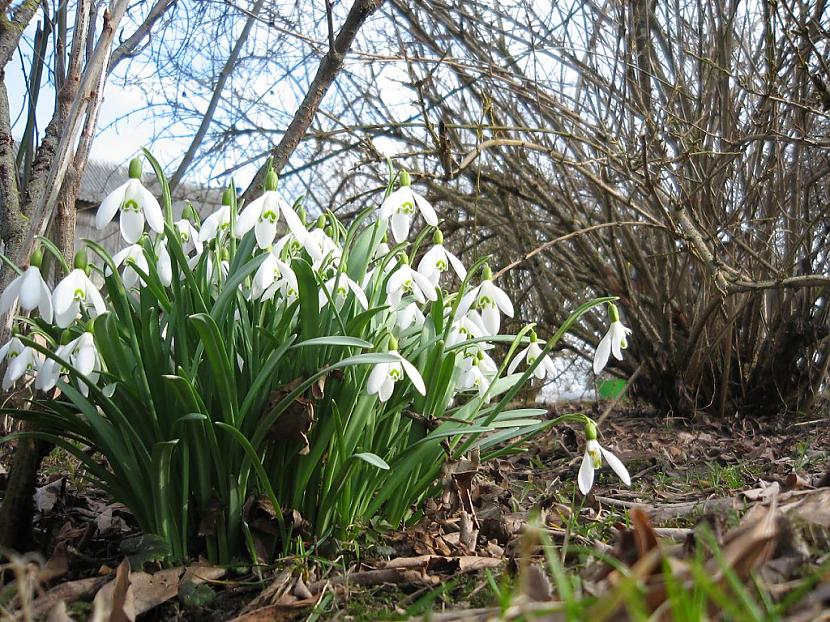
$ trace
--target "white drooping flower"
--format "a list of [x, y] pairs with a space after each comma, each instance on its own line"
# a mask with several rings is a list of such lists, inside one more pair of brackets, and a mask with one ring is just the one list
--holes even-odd
[[631, 478], [626, 468], [616, 455], [601, 446], [596, 439], [596, 427], [592, 422], [585, 425], [586, 440], [587, 439], [585, 451], [578, 475], [578, 486], [583, 495], [587, 495], [593, 485], [595, 469], [600, 468], [603, 456], [615, 473], [627, 487], [631, 485]]
[[41, 316], [46, 322], [51, 323], [53, 318], [53, 308], [51, 298], [51, 293], [40, 272], [40, 265], [42, 258], [42, 250], [37, 250], [32, 256], [29, 267], [12, 281], [0, 297], [0, 316], [4, 315], [9, 311], [16, 301], [19, 301], [20, 309], [29, 312], [37, 308]]
[[[64, 345], [58, 347], [54, 354], [68, 363], [78, 372], [89, 379], [94, 384], [98, 380], [100, 368], [100, 359], [92, 333], [87, 331], [77, 338]], [[46, 359], [38, 375], [36, 386], [39, 390], [48, 391], [55, 386], [59, 377], [68, 374], [68, 369], [64, 368], [55, 359]], [[80, 390], [85, 397], [88, 393], [88, 388], [85, 382], [80, 381]]]
[[[55, 322], [59, 328], [66, 328], [76, 319], [83, 309], [87, 311], [92, 318], [106, 311], [106, 305], [97, 288], [88, 277], [84, 269], [76, 267], [55, 287], [52, 299], [55, 317]], [[79, 264], [76, 260], [76, 266], [86, 263]]]
[[317, 227], [309, 232], [302, 241], [302, 244], [312, 260], [312, 267], [317, 271], [328, 258], [334, 261], [339, 261], [342, 255], [342, 251], [322, 227]]
[[428, 251], [424, 255], [418, 263], [418, 272], [429, 278], [435, 287], [437, 287], [441, 275], [451, 267], [462, 282], [466, 276], [467, 272], [462, 262], [452, 253], [444, 248], [443, 243], [443, 236], [440, 230], [436, 230], [433, 237], [433, 247]]
[[[113, 256], [113, 263], [118, 267], [123, 266], [122, 275], [124, 285], [128, 290], [138, 283], [144, 282], [136, 268], [149, 275], [149, 266], [144, 249], [140, 244], [132, 244]], [[166, 245], [166, 241], [162, 241], [157, 244], [158, 248], [156, 264], [160, 282], [166, 287], [172, 283], [172, 263]]]
[[607, 363], [611, 354], [618, 360], [622, 360], [622, 354], [621, 350], [627, 348], [627, 337], [632, 331], [621, 323], [619, 319], [619, 313], [615, 304], [609, 303], [608, 307], [610, 316], [612, 321], [608, 330], [600, 342], [595, 353], [593, 364], [594, 373], [598, 374], [603, 370]]
[[413, 269], [404, 259], [387, 281], [386, 290], [389, 302], [396, 309], [404, 295], [412, 295], [418, 302], [423, 304], [426, 300], [435, 301], [437, 297], [434, 287], [428, 278]]
[[204, 220], [199, 231], [198, 240], [201, 244], [219, 237], [229, 230], [231, 218], [231, 209], [229, 205], [223, 205]]
[[396, 311], [396, 325], [401, 331], [413, 325], [419, 326], [423, 326], [425, 321], [425, 317], [415, 301], [409, 304], [401, 307]]
[[286, 299], [297, 297], [297, 289], [296, 278], [291, 267], [279, 259], [279, 250], [274, 246], [260, 265], [254, 276], [250, 293], [250, 300], [266, 300], [272, 298], [277, 291], [282, 291]]
[[464, 357], [461, 362], [461, 372], [458, 384], [458, 388], [463, 390], [476, 389], [480, 395], [484, 395], [497, 375], [498, 373], [498, 367], [491, 357], [486, 353], [484, 347], [472, 347], [467, 350]]
[[459, 305], [458, 314], [465, 315], [469, 309], [477, 309], [481, 314], [483, 327], [489, 335], [497, 335], [500, 327], [501, 313], [513, 318], [514, 312], [513, 306], [507, 294], [492, 282], [492, 273], [489, 267], [484, 267], [482, 283], [474, 288], [463, 297]]
[[271, 169], [266, 176], [264, 194], [253, 201], [242, 210], [236, 222], [234, 235], [241, 237], [253, 228], [255, 232], [257, 243], [260, 248], [268, 248], [274, 241], [277, 231], [277, 222], [281, 214], [284, 216], [290, 230], [297, 240], [303, 241], [307, 232], [299, 217], [290, 205], [276, 192], [277, 182], [277, 174]]
[[379, 211], [379, 219], [389, 219], [393, 237], [399, 244], [407, 239], [412, 221], [415, 215], [416, 210], [420, 212], [427, 224], [431, 226], [437, 226], [438, 220], [435, 210], [426, 199], [412, 190], [410, 185], [411, 181], [409, 174], [405, 171], [401, 171], [400, 178], [401, 187], [389, 195], [382, 204]]
[[446, 347], [451, 347], [465, 341], [482, 337], [487, 334], [482, 324], [481, 316], [476, 311], [470, 310], [464, 315], [454, 321], [451, 327], [448, 337]]
[[7, 366], [2, 385], [3, 391], [8, 391], [18, 380], [26, 375], [30, 376], [37, 374], [42, 362], [40, 354], [28, 346], [24, 346], [22, 342], [16, 337], [12, 337], [0, 350], [0, 360], [6, 359]]
[[[542, 353], [542, 349], [538, 343], [536, 334], [532, 332], [530, 344], [516, 355], [508, 366], [508, 374], [514, 373], [518, 366], [522, 361], [526, 360], [528, 366], [534, 365]], [[532, 372], [537, 379], [544, 379], [548, 374], [555, 375], [555, 368], [552, 361], [548, 355], [544, 355], [542, 359]]]
[[189, 255], [195, 249], [196, 255], [200, 255], [203, 251], [203, 243], [199, 238], [199, 232], [189, 220], [185, 219], [179, 219], [174, 225], [178, 233], [185, 255]]
[[129, 171], [129, 180], [117, 188], [106, 197], [101, 204], [96, 216], [96, 228], [103, 229], [120, 209], [120, 227], [123, 238], [130, 244], [136, 243], [144, 231], [145, 219], [152, 230], [160, 234], [164, 229], [164, 220], [161, 208], [154, 195], [141, 184], [141, 161], [136, 157], [130, 162]]
[[[324, 286], [327, 291], [334, 302], [337, 309], [340, 310], [348, 296], [349, 290], [353, 293], [363, 309], [368, 309], [368, 301], [362, 288], [344, 273], [340, 273], [326, 282]], [[328, 298], [324, 292], [320, 290], [319, 297], [319, 305], [321, 309], [328, 303]]]
[[377, 394], [380, 401], [385, 402], [390, 398], [394, 389], [395, 383], [403, 379], [405, 375], [409, 378], [416, 390], [422, 395], [426, 395], [426, 388], [418, 370], [397, 351], [397, 341], [391, 338], [389, 354], [393, 355], [397, 360], [393, 362], [379, 363], [374, 366], [367, 380], [366, 389], [369, 395]]

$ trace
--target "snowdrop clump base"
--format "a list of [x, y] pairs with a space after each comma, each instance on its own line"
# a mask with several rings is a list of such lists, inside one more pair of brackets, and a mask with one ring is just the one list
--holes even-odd
[[[240, 207], [232, 188], [225, 192], [222, 207], [201, 223], [191, 207], [176, 222], [166, 181], [157, 162], [145, 152], [162, 186], [160, 201], [141, 184], [141, 161], [131, 162], [128, 181], [102, 202], [97, 223], [103, 227], [119, 213], [125, 248], [113, 257], [91, 240], [69, 266], [54, 245], [42, 238], [31, 262], [0, 298], [0, 312], [20, 305], [13, 336], [0, 352], [8, 364], [2, 388], [30, 381], [38, 391], [27, 410], [8, 411], [35, 424], [25, 435], [44, 439], [74, 454], [103, 489], [131, 510], [141, 529], [166, 543], [171, 561], [203, 553], [215, 562], [229, 562], [245, 550], [256, 560], [264, 554], [252, 522], [265, 511], [278, 529], [273, 545], [286, 552], [298, 538], [318, 542], [328, 537], [347, 538], [365, 524], [396, 526], [417, 516], [419, 503], [434, 492], [443, 467], [475, 448], [484, 460], [517, 450], [522, 440], [563, 421], [581, 422], [592, 435], [578, 484], [587, 493], [600, 455], [592, 422], [581, 414], [546, 420], [546, 410], [507, 407], [524, 383], [551, 372], [550, 351], [580, 315], [612, 298], [588, 300], [544, 343], [529, 325], [517, 335], [500, 335], [501, 316], [514, 314], [509, 295], [496, 285], [484, 259], [468, 267], [443, 246], [437, 213], [424, 197], [412, 190], [408, 173], [393, 174], [379, 209], [368, 207], [346, 227], [328, 212], [309, 225], [299, 204], [290, 205], [277, 191], [277, 175], [269, 170], [262, 197]], [[51, 292], [39, 272], [46, 249], [64, 276]], [[426, 225], [412, 243], [408, 234], [422, 219]], [[102, 268], [87, 259], [97, 254]], [[619, 339], [610, 348], [617, 355]]]

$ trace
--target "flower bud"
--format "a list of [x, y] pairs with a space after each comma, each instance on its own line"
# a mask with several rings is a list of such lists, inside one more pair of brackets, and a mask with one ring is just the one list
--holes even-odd
[[75, 255], [73, 264], [76, 269], [86, 270], [88, 266], [88, 260], [86, 252], [83, 250], [79, 250]]
[[142, 163], [140, 158], [133, 158], [129, 164], [129, 179], [140, 179], [142, 175]]
[[43, 251], [42, 247], [38, 246], [33, 252], [30, 257], [29, 265], [39, 268], [41, 267], [43, 258]]
[[443, 235], [440, 229], [436, 229], [433, 235], [433, 244], [438, 245], [444, 244], [443, 243], [443, 239], [444, 241]]
[[593, 421], [589, 420], [585, 424], [584, 429], [584, 433], [587, 440], [597, 440], [597, 432], [596, 425]]
[[411, 178], [409, 173], [405, 170], [401, 170], [399, 176], [399, 181], [401, 186], [411, 186]]
[[191, 222], [192, 223], [196, 223], [198, 220], [198, 216], [195, 210], [190, 202], [188, 202], [182, 213], [182, 218]]
[[230, 186], [223, 191], [222, 201], [222, 205], [227, 206], [231, 206], [233, 202], [233, 190]]
[[276, 173], [273, 169], [269, 169], [266, 175], [264, 185], [264, 189], [266, 192], [271, 191], [276, 191], [278, 182], [278, 177]]

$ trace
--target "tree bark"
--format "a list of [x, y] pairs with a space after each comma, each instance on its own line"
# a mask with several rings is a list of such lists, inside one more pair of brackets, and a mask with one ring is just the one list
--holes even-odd
[[[366, 20], [371, 15], [383, 4], [384, 0], [356, 0], [335, 39], [330, 32], [331, 44], [327, 53], [323, 58], [302, 102], [293, 117], [280, 142], [270, 152], [273, 168], [278, 173], [282, 170], [311, 124], [322, 100], [331, 85], [342, 68], [344, 60], [359, 30]], [[243, 198], [249, 201], [259, 196], [262, 192], [262, 186], [266, 172], [264, 164], [258, 171], [251, 183], [243, 194]]]

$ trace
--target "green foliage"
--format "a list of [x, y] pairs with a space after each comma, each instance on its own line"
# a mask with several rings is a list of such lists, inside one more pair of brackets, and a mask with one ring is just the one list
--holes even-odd
[[[83, 463], [96, 483], [131, 510], [143, 531], [162, 539], [175, 561], [203, 552], [209, 559], [227, 564], [245, 548], [255, 559], [249, 509], [265, 501], [272, 507], [282, 549], [289, 550], [297, 537], [346, 539], [370, 519], [397, 526], [410, 516], [413, 506], [430, 494], [445, 462], [477, 446], [485, 457], [498, 455], [499, 447], [550, 427], [539, 409], [506, 410], [506, 406], [530, 376], [542, 355], [522, 373], [505, 374], [506, 362], [527, 338], [523, 336], [457, 335], [457, 309], [485, 267], [483, 261], [473, 265], [456, 293], [439, 288], [434, 300], [421, 305], [424, 319], [402, 326], [388, 287], [397, 255], [406, 245], [383, 249], [387, 220], [370, 218], [369, 208], [346, 227], [331, 214], [303, 240], [287, 236], [270, 249], [259, 249], [254, 230], [239, 238], [229, 235], [240, 217], [231, 192], [229, 224], [207, 240], [201, 254], [187, 248], [180, 224], [173, 222], [169, 191], [158, 164], [148, 155], [163, 188], [164, 231], [155, 236], [142, 235], [136, 255], [119, 264], [100, 246], [88, 240], [87, 247], [101, 258], [106, 310], [88, 323], [83, 315], [65, 331], [41, 319], [24, 318], [27, 335], [19, 338], [25, 345], [60, 366], [59, 393], [12, 414], [36, 423], [35, 430], [6, 437], [34, 436], [59, 445]], [[98, 359], [95, 373], [82, 373], [57, 346], [82, 336], [91, 330]], [[468, 373], [494, 342], [508, 349], [506, 360], [477, 384], [468, 383]], [[385, 400], [366, 386], [379, 365], [397, 382]], [[546, 355], [578, 316], [609, 298], [582, 304], [543, 348]], [[306, 534], [285, 517], [293, 509], [311, 526]], [[274, 286], [270, 295], [253, 295], [255, 287], [270, 275]], [[427, 389], [423, 396], [406, 367], [413, 364]], [[369, 302], [366, 309], [349, 281], [361, 285]], [[402, 306], [413, 300], [413, 290], [404, 290]], [[139, 278], [127, 284], [129, 269]]]

